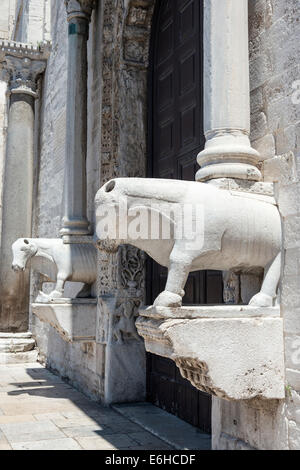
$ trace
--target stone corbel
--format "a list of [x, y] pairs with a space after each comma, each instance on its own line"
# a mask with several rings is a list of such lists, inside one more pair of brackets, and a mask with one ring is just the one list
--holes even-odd
[[139, 334], [144, 338], [146, 351], [172, 359], [179, 368], [183, 377], [188, 380], [198, 389], [223, 399], [232, 400], [269, 399], [281, 399], [285, 398], [284, 378], [283, 322], [277, 307], [263, 309], [244, 306], [204, 306], [179, 308], [150, 307], [140, 310], [140, 316], [136, 323]]

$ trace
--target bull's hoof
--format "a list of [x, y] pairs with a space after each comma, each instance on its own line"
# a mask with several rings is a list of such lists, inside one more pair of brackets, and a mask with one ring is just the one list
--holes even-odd
[[36, 299], [35, 300], [36, 303], [48, 303], [50, 300], [49, 295], [48, 295], [41, 291], [39, 291], [39, 293]]
[[62, 298], [63, 294], [62, 292], [55, 290], [53, 291], [49, 294], [49, 299], [52, 300], [50, 299], [55, 299]]
[[175, 308], [183, 306], [182, 305], [182, 297], [179, 295], [168, 291], [164, 291], [157, 297], [154, 303], [155, 308], [156, 307], [160, 306], [161, 307], [171, 307]]
[[257, 294], [250, 300], [249, 305], [256, 307], [272, 307], [273, 305], [273, 299], [272, 297], [268, 295], [263, 293], [264, 292], [260, 292]]

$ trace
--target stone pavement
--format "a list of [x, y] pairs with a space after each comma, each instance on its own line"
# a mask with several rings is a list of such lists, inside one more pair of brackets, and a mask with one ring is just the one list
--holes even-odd
[[166, 450], [174, 448], [126, 417], [111, 409], [102, 406], [92, 401], [37, 363], [31, 364], [14, 364], [0, 365], [0, 450], [112, 450], [119, 449], [130, 450]]

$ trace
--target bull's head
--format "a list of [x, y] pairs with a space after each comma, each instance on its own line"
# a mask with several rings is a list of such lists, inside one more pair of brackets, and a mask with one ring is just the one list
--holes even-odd
[[16, 272], [25, 271], [26, 265], [29, 260], [36, 254], [38, 250], [36, 245], [32, 241], [28, 239], [20, 238], [12, 245], [13, 256], [12, 269]]

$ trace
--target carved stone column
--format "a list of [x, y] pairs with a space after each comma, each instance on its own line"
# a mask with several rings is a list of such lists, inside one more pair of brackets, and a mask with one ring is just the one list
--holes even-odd
[[64, 214], [62, 224], [61, 235], [73, 235], [77, 236], [89, 234], [89, 223], [87, 219], [86, 172], [87, 132], [87, 43], [89, 31], [89, 24], [94, 4], [94, 0], [65, 0], [67, 10], [69, 27], [68, 32], [68, 80], [67, 113], [66, 150], [65, 173], [65, 197]]
[[37, 77], [45, 70], [46, 61], [35, 60], [10, 55], [6, 55], [3, 67], [5, 68], [8, 80], [10, 96], [4, 179], [2, 219], [0, 279], [0, 330], [9, 332], [26, 331], [28, 327], [29, 285], [29, 273], [18, 274], [12, 271], [12, 252], [11, 247], [16, 238], [31, 237], [33, 180], [34, 103], [37, 93]]
[[257, 165], [259, 160], [259, 153], [251, 147], [249, 138], [250, 128], [250, 102], [249, 79], [248, 40], [248, 0], [229, 0], [225, 1], [213, 0], [205, 0], [204, 5], [204, 128], [206, 139], [205, 149], [198, 156], [198, 162], [201, 167], [196, 176], [196, 181], [206, 181], [211, 179], [227, 177], [257, 181], [262, 177]]

